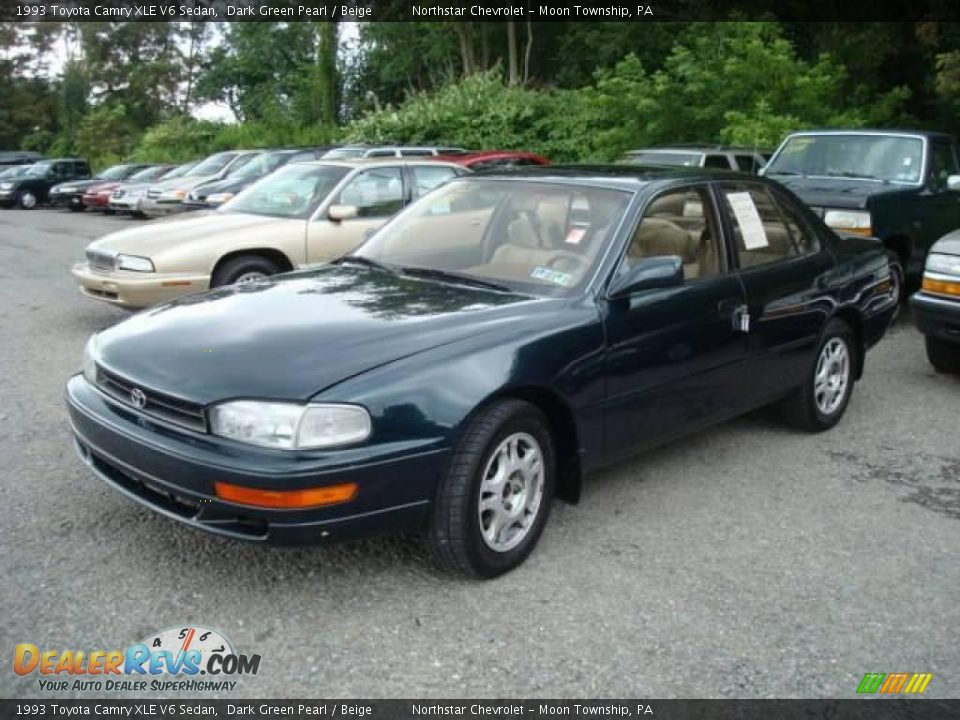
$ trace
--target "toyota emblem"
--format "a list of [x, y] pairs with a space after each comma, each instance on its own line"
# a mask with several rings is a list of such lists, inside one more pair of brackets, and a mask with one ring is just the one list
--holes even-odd
[[129, 397], [131, 402], [136, 408], [141, 409], [145, 407], [147, 400], [145, 393], [139, 388], [135, 388], [130, 391]]

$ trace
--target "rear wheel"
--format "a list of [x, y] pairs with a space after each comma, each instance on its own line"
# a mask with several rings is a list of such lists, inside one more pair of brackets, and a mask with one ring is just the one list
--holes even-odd
[[274, 262], [261, 256], [251, 255], [246, 255], [231, 258], [215, 269], [210, 287], [216, 287], [239, 283], [253, 282], [278, 273], [280, 269]]
[[925, 339], [927, 356], [929, 361], [936, 371], [944, 373], [960, 373], [960, 344], [947, 341], [926, 335]]
[[527, 402], [512, 399], [498, 402], [485, 409], [470, 422], [452, 458], [448, 472], [439, 487], [429, 530], [429, 542], [439, 564], [448, 570], [479, 578], [495, 577], [520, 565], [534, 548], [547, 521], [555, 485], [555, 464], [552, 437], [546, 420], [539, 410]]
[[37, 203], [37, 198], [31, 191], [22, 191], [18, 197], [18, 203], [21, 208], [26, 209], [32, 209], [36, 207]]
[[781, 409], [786, 420], [797, 428], [811, 432], [825, 431], [837, 424], [844, 413], [853, 389], [855, 364], [857, 360], [857, 351], [853, 333], [849, 326], [841, 320], [835, 319], [828, 323], [816, 353], [816, 359], [804, 384], [782, 402]]

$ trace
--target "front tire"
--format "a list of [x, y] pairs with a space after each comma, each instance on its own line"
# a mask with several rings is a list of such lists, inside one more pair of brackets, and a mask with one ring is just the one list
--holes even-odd
[[35, 195], [29, 191], [22, 191], [18, 197], [18, 203], [21, 208], [26, 210], [30, 210], [35, 208], [37, 204], [37, 199]]
[[218, 287], [226, 285], [256, 281], [280, 272], [280, 268], [272, 261], [260, 256], [252, 255], [245, 255], [232, 258], [216, 268], [212, 278], [211, 287]]
[[887, 249], [886, 253], [890, 270], [890, 278], [893, 288], [893, 293], [896, 299], [894, 314], [891, 320], [892, 323], [899, 315], [901, 309], [906, 300], [907, 295], [905, 274], [903, 262], [900, 256], [896, 251]]
[[547, 521], [554, 492], [556, 471], [553, 441], [547, 420], [536, 407], [524, 401], [511, 399], [497, 402], [486, 408], [470, 421], [453, 456], [446, 476], [441, 482], [434, 505], [428, 538], [433, 554], [444, 569], [476, 578], [492, 578], [518, 567], [533, 550]]
[[817, 349], [813, 366], [804, 384], [782, 402], [781, 409], [785, 420], [794, 427], [809, 432], [821, 432], [831, 428], [838, 423], [845, 411], [852, 393], [857, 355], [857, 350], [854, 335], [848, 324], [839, 319], [833, 319], [827, 325]]
[[925, 336], [926, 352], [929, 361], [937, 372], [946, 373], [960, 373], [960, 344], [954, 343], [930, 336]]

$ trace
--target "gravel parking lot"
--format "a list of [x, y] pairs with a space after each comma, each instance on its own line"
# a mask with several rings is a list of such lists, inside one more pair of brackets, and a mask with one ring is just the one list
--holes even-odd
[[291, 549], [241, 544], [183, 528], [128, 501], [91, 476], [74, 456], [62, 398], [63, 382], [77, 370], [87, 336], [127, 314], [80, 296], [67, 271], [90, 239], [138, 221], [49, 210], [0, 210], [0, 473], [0, 561], [4, 666], [0, 673], [0, 697], [67, 697], [40, 692], [35, 677], [15, 677], [9, 662], [14, 643], [31, 642], [45, 648], [121, 649], [158, 629], [190, 623], [221, 629], [241, 652], [262, 655], [260, 674], [239, 681], [234, 697], [385, 697], [851, 697], [864, 672], [932, 671], [928, 697], [960, 696], [960, 601], [960, 423], [960, 379], [935, 374], [925, 360], [922, 338], [904, 317], [868, 358], [866, 373], [839, 428], [819, 436], [796, 434], [761, 412], [672, 444], [590, 478], [579, 506], [557, 504], [538, 549], [523, 568], [491, 583], [466, 581], [437, 574], [415, 538], [389, 538], [345, 545]]

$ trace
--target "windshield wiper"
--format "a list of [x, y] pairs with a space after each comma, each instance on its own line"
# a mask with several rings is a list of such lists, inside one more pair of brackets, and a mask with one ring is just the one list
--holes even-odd
[[334, 261], [331, 263], [337, 265], [350, 263], [359, 265], [363, 265], [367, 267], [380, 270], [394, 275], [399, 274], [395, 268], [380, 262], [364, 256], [354, 255], [346, 255]]
[[868, 180], [877, 181], [885, 183], [889, 183], [890, 181], [886, 179], [871, 175], [848, 172], [831, 172], [826, 175], [832, 177], [842, 177], [846, 178]]
[[512, 289], [504, 285], [463, 274], [438, 269], [409, 266], [402, 268], [402, 272], [407, 275], [450, 282], [467, 285], [504, 292], [513, 292]]

